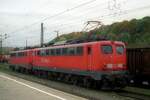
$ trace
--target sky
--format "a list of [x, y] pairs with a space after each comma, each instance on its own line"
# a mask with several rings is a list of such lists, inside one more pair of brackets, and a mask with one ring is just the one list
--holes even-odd
[[[3, 39], [3, 46], [8, 47], [24, 47], [26, 44], [26, 40], [28, 46], [39, 45], [40, 43], [40, 24], [44, 22], [44, 41], [45, 43], [55, 38], [57, 35], [55, 31], [59, 31], [59, 35], [63, 34], [67, 34], [71, 32], [73, 32], [82, 31], [88, 21], [101, 21], [104, 25], [111, 24], [111, 23], [126, 20], [130, 20], [134, 18], [139, 19], [144, 17], [145, 16], [150, 16], [150, 0], [0, 0], [0, 33]], [[4, 34], [8, 34], [7, 35], [8, 38], [4, 39]]]

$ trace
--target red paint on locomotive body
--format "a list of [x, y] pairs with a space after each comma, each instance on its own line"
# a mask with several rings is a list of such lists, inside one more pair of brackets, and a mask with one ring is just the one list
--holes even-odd
[[31, 69], [33, 61], [33, 54], [32, 56], [33, 50], [21, 50], [19, 51], [15, 51], [11, 52], [11, 56], [9, 60], [9, 64], [13, 65], [17, 65], [18, 66], [28, 68], [26, 69]]
[[113, 41], [115, 42], [109, 41], [98, 41], [94, 42], [91, 42], [75, 44], [64, 45], [47, 47], [39, 48], [28, 50], [13, 51], [11, 54], [11, 56], [9, 62], [12, 65], [19, 65], [26, 66], [28, 69], [32, 67], [36, 68], [57, 69], [65, 69], [72, 71], [76, 70], [80, 71], [93, 72], [102, 72], [119, 71], [123, 71], [127, 70], [126, 67], [126, 52], [125, 45], [123, 42]]

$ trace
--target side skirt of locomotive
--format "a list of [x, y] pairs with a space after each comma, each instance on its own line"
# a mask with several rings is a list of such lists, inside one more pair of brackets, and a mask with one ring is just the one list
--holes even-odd
[[18, 71], [21, 72], [25, 73], [24, 72], [29, 74], [30, 73], [40, 77], [47, 78], [53, 80], [61, 81], [72, 84], [82, 86], [89, 88], [89, 87], [105, 89], [113, 89], [124, 88], [127, 84], [127, 76], [126, 71], [110, 71], [106, 72], [86, 71], [73, 70], [62, 69], [54, 67], [52, 68], [35, 66], [30, 69], [28, 69], [19, 65], [12, 65], [10, 66], [14, 66], [10, 68]]

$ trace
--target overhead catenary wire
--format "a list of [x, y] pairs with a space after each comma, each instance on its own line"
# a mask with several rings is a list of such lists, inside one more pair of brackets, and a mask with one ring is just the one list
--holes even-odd
[[[82, 12], [82, 14], [77, 17], [76, 17], [76, 19], [79, 18], [82, 14], [84, 14], [84, 12]], [[104, 5], [104, 3], [101, 3], [101, 6], [100, 7]], [[59, 23], [57, 24], [56, 22], [56, 28]], [[74, 21], [70, 19], [71, 21]], [[51, 23], [51, 26], [52, 26], [52, 23]], [[21, 30], [18, 30], [18, 31], [21, 31]], [[87, 9], [86, 11], [88, 11]], [[25, 28], [28, 29], [28, 28]], [[58, 22], [60, 22], [58, 21]], [[87, 12], [88, 13], [88, 12]], [[57, 16], [56, 16], [57, 17]], [[75, 19], [75, 18], [74, 18]], [[33, 26], [32, 26], [33, 27]], [[30, 28], [30, 27], [29, 28]]]
[[[114, 16], [113, 12], [112, 14], [110, 14], [102, 15], [98, 17], [93, 18], [91, 19], [95, 19], [99, 18], [99, 20], [103, 18], [107, 18], [108, 17], [109, 18], [119, 16], [129, 13], [131, 13], [135, 11], [139, 11], [145, 9], [150, 8], [150, 6], [143, 6], [145, 7], [140, 7], [138, 8], [125, 10], [121, 12], [116, 13], [116, 16]], [[61, 28], [64, 27], [61, 25], [71, 25], [69, 24], [60, 24]], [[79, 20], [82, 21], [83, 21], [83, 20]], [[85, 21], [86, 20], [84, 20], [84, 21]], [[75, 24], [75, 23], [74, 22], [74, 24]], [[58, 26], [59, 26], [59, 25], [58, 24]], [[53, 27], [53, 26], [52, 25], [52, 27]]]
[[51, 15], [42, 19], [43, 20], [39, 20], [36, 22], [31, 24], [18, 29], [12, 32], [11, 32], [7, 34], [11, 34], [25, 29], [29, 27], [44, 21], [49, 19], [52, 18], [59, 16], [65, 13], [78, 8], [86, 5], [96, 1], [97, 0], [91, 0], [87, 2], [85, 2], [83, 3], [73, 7], [65, 10], [53, 15]]
[[[117, 16], [119, 16], [130, 13], [137, 11], [138, 11], [150, 8], [150, 5], [146, 6], [133, 9], [125, 10], [126, 13], [123, 13], [119, 14], [119, 12]], [[113, 14], [106, 14], [108, 15], [103, 15], [103, 18], [108, 18], [106, 17], [110, 18], [113, 17]], [[101, 18], [101, 16], [97, 17], [96, 17], [93, 19], [97, 18]], [[64, 27], [69, 28], [67, 26]], [[68, 25], [70, 24], [65, 24]], [[37, 37], [36, 35], [35, 37]], [[76, 25], [77, 25], [77, 24], [76, 23]], [[60, 24], [60, 26], [61, 26], [61, 25]], [[70, 26], [69, 25], [69, 27], [70, 27]], [[34, 37], [34, 36], [33, 35], [33, 37]]]
[[[86, 2], [73, 7], [65, 10], [59, 13], [55, 14], [51, 16], [49, 16], [43, 19], [31, 24], [32, 25], [27, 25], [22, 28], [16, 30], [12, 32], [8, 33], [9, 34], [15, 33], [23, 30], [26, 29], [33, 27], [34, 25], [46, 20], [57, 17], [67, 12], [74, 10], [74, 9], [82, 7], [95, 1], [97, 0], [92, 0], [87, 2]], [[104, 5], [105, 2], [101, 4], [102, 5]]]
[[[117, 17], [117, 16], [121, 16], [121, 15], [128, 14], [128, 13], [131, 13], [136, 11], [141, 11], [142, 10], [150, 8], [150, 6], [140, 7], [139, 8], [135, 8], [135, 9], [129, 9], [129, 10], [122, 11], [122, 13], [121, 13], [120, 12], [116, 14], [116, 16], [115, 17]], [[106, 18], [107, 16], [108, 18], [114, 17], [114, 14], [113, 13], [112, 14], [101, 15], [102, 16], [96, 17], [97, 18], [101, 19], [101, 18]], [[66, 24], [66, 26], [63, 26], [67, 28], [69, 26], [70, 27], [69, 25], [71, 24]], [[61, 26], [61, 25], [60, 25]], [[68, 25], [68, 26], [67, 25]], [[57, 27], [57, 26], [56, 26]], [[61, 28], [62, 28], [62, 27]]]
[[[20, 31], [26, 30], [34, 26], [29, 27], [30, 25], [29, 26], [25, 26], [25, 27], [18, 30], [12, 32], [11, 34], [14, 33], [16, 33]], [[81, 5], [86, 4], [87, 4], [91, 2], [92, 1], [84, 3]], [[74, 8], [76, 8], [82, 6], [80, 5], [75, 7]], [[69, 10], [73, 10], [73, 8], [71, 9]], [[37, 25], [36, 22], [35, 24]], [[57, 17], [57, 16], [56, 15], [56, 17]], [[32, 25], [33, 25], [33, 24], [32, 23]], [[56, 26], [57, 28], [57, 25]]]

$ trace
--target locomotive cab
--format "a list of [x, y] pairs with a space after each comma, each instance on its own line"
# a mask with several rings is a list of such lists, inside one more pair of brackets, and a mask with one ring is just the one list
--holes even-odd
[[118, 71], [125, 70], [127, 69], [126, 64], [126, 52], [125, 45], [121, 42], [109, 42], [111, 43], [107, 43], [101, 44], [101, 45], [100, 47], [103, 59], [103, 70], [108, 71]]
[[[102, 77], [102, 81], [105, 82], [104, 84], [106, 85], [106, 84], [107, 83], [107, 85], [109, 84], [108, 83], [110, 83], [109, 85], [119, 87], [124, 87], [128, 84], [126, 84], [127, 80], [127, 75], [126, 58], [126, 51], [124, 43], [115, 41], [115, 42], [108, 41], [108, 42], [101, 43], [100, 46], [101, 58], [100, 56], [101, 63], [100, 63], [102, 67], [103, 74]], [[107, 87], [109, 86], [106, 86]]]

